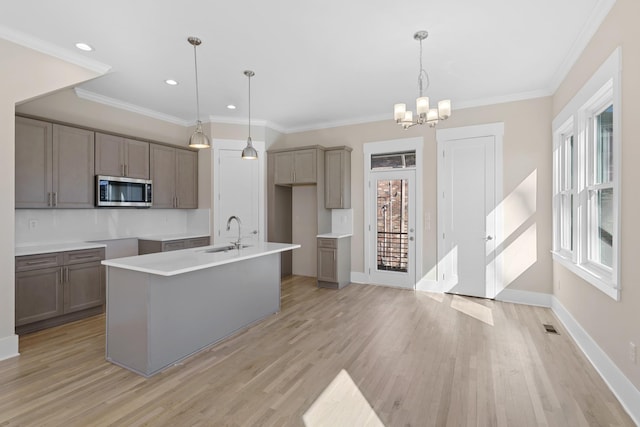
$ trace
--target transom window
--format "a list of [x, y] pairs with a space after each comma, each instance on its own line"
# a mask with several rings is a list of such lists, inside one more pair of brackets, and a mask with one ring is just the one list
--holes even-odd
[[620, 133], [619, 128], [620, 118], [620, 51], [618, 48], [554, 121], [554, 163], [553, 224], [554, 228], [553, 253], [555, 259], [617, 301], [620, 295], [618, 250], [619, 244], [619, 225]]

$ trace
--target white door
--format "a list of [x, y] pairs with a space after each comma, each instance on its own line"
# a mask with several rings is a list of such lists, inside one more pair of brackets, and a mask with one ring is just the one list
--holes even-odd
[[241, 158], [243, 143], [239, 141], [234, 141], [235, 148], [217, 148], [214, 155], [215, 179], [213, 203], [215, 212], [214, 241], [217, 245], [238, 241], [238, 223], [232, 220], [230, 230], [226, 230], [227, 221], [232, 215], [241, 219], [242, 242], [248, 244], [262, 240], [263, 232], [262, 222], [264, 209], [262, 204], [263, 196], [262, 162], [264, 161], [264, 151], [258, 160], [245, 160]]
[[372, 171], [369, 176], [369, 194], [368, 198], [370, 216], [369, 221], [369, 239], [370, 245], [369, 254], [369, 282], [376, 284], [413, 289], [415, 285], [415, 239], [416, 235], [415, 216], [416, 193], [415, 184], [415, 170], [403, 169]]
[[492, 135], [445, 141], [443, 152], [443, 172], [439, 175], [443, 180], [443, 191], [441, 202], [443, 206], [441, 225], [444, 254], [440, 254], [443, 268], [441, 279], [445, 285], [444, 292], [487, 298], [494, 298], [496, 292], [494, 259], [496, 242], [495, 199], [495, 139]]

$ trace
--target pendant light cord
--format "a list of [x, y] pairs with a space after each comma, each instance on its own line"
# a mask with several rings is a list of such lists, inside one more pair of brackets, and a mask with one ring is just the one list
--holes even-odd
[[251, 137], [251, 75], [249, 75], [248, 78], [248, 99], [249, 103], [248, 108], [248, 134], [250, 139]]
[[197, 120], [199, 123], [200, 119], [199, 103], [198, 76], [197, 55], [197, 53], [196, 44], [194, 44], [194, 54], [195, 74], [196, 92], [197, 112]]

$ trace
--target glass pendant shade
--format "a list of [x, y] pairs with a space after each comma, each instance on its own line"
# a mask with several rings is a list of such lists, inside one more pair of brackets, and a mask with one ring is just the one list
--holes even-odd
[[394, 119], [398, 122], [402, 121], [404, 118], [406, 110], [406, 104], [402, 103], [399, 103], [394, 105]]
[[196, 148], [210, 148], [210, 143], [209, 138], [203, 133], [201, 120], [200, 122], [198, 119], [197, 123], [196, 128], [194, 132], [191, 136], [189, 142], [189, 147]]
[[439, 118], [443, 120], [444, 120], [450, 117], [451, 113], [451, 101], [449, 100], [443, 100], [438, 102], [438, 110]]
[[416, 107], [417, 115], [421, 117], [425, 117], [426, 116], [429, 109], [429, 98], [427, 97], [418, 97], [416, 101]]
[[258, 154], [254, 147], [253, 148], [251, 137], [248, 137], [247, 142], [247, 146], [243, 149], [242, 154], [242, 159], [256, 159], [258, 158]]

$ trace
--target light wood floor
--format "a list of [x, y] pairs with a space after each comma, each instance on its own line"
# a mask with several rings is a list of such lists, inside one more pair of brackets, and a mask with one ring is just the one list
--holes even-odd
[[[127, 425], [220, 425], [239, 426], [262, 425], [291, 426], [304, 425], [302, 417], [335, 378], [332, 389], [351, 386], [365, 398], [352, 402], [368, 402], [384, 426], [633, 426], [633, 422], [549, 310], [505, 303], [353, 284], [339, 291], [315, 288], [312, 278], [292, 277], [282, 283], [282, 311], [222, 343], [204, 351], [148, 380], [104, 361], [104, 318], [100, 316], [20, 337], [20, 357], [0, 362], [0, 425]], [[335, 419], [349, 419], [340, 398], [328, 399], [319, 408]], [[561, 334], [551, 335], [544, 332], [543, 323], [553, 323]]]

